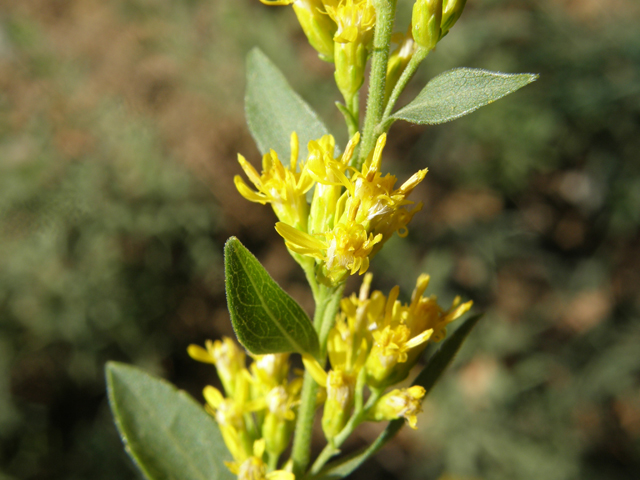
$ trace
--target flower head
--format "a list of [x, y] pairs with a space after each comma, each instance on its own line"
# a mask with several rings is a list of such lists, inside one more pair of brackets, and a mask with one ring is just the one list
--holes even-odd
[[421, 412], [421, 402], [426, 392], [424, 388], [416, 385], [405, 389], [396, 389], [388, 393], [378, 400], [370, 415], [370, 420], [379, 421], [391, 420], [404, 417], [412, 429], [416, 429], [417, 419], [417, 414]]
[[300, 172], [297, 168], [297, 161], [299, 145], [297, 135], [293, 132], [291, 138], [291, 159], [289, 167], [284, 167], [276, 152], [272, 150], [263, 156], [263, 171], [261, 176], [242, 155], [238, 155], [238, 160], [248, 178], [256, 186], [257, 191], [252, 190], [239, 175], [234, 178], [234, 182], [240, 194], [248, 200], [263, 204], [270, 203], [277, 217], [283, 222], [306, 231], [309, 209], [305, 194], [314, 186], [314, 181], [308, 174], [304, 165], [300, 164]]
[[326, 5], [326, 10], [329, 15], [337, 25], [337, 30], [334, 36], [334, 41], [338, 43], [358, 43], [366, 45], [371, 41], [373, 34], [373, 28], [375, 24], [375, 9], [371, 0], [341, 0], [336, 6]]
[[245, 354], [231, 338], [224, 337], [222, 341], [218, 340], [214, 342], [207, 340], [204, 348], [197, 345], [190, 345], [187, 350], [188, 354], [195, 360], [205, 363], [211, 363], [215, 365], [219, 376], [227, 395], [233, 396], [236, 389], [236, 382], [242, 381], [240, 373], [245, 369]]

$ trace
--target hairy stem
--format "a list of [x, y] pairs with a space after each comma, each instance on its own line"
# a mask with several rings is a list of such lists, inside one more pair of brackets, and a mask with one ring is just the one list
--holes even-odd
[[389, 117], [400, 95], [417, 70], [422, 61], [423, 61], [429, 52], [429, 50], [418, 46], [411, 59], [402, 73], [389, 97], [384, 113], [383, 113], [381, 121], [376, 128], [376, 133], [379, 135], [385, 132], [391, 124], [386, 121]]
[[387, 67], [389, 55], [389, 51], [393, 29], [396, 5], [396, 0], [373, 0], [376, 11], [376, 21], [371, 59], [371, 70], [369, 80], [369, 90], [364, 125], [363, 138], [360, 148], [360, 155], [353, 166], [359, 170], [377, 140], [374, 130], [381, 120], [385, 101], [385, 91]]
[[[310, 459], [312, 432], [316, 407], [316, 400], [318, 385], [308, 372], [305, 371], [299, 409], [297, 416], [294, 440], [291, 457], [293, 464], [293, 473], [297, 476], [301, 476], [308, 466]], [[321, 365], [326, 362], [326, 343], [329, 331], [334, 321], [344, 288], [344, 284], [337, 287], [329, 287], [319, 284], [314, 322], [314, 326], [320, 337], [321, 357]]]

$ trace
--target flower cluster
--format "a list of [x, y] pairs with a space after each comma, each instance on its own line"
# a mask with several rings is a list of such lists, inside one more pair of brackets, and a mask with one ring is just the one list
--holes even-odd
[[242, 480], [293, 480], [293, 474], [280, 470], [269, 471], [263, 457], [266, 451], [267, 458], [277, 460], [290, 442], [302, 380], [299, 376], [289, 381], [289, 354], [255, 355], [251, 364], [247, 369], [245, 354], [229, 337], [217, 342], [206, 341], [205, 348], [195, 345], [189, 345], [188, 352], [194, 360], [215, 365], [225, 393], [212, 386], [205, 387], [203, 394], [206, 401], [205, 409], [216, 418], [224, 441], [234, 460], [226, 465]]
[[[335, 285], [343, 282], [348, 274], [363, 273], [367, 271], [370, 259], [396, 231], [401, 237], [407, 235], [407, 225], [422, 205], [406, 199], [413, 190], [425, 177], [427, 169], [420, 170], [399, 187], [395, 189], [396, 177], [390, 174], [383, 175], [380, 170], [383, 150], [387, 135], [380, 136], [373, 152], [359, 171], [348, 165], [359, 140], [358, 133], [353, 137], [342, 155], [334, 157], [335, 145], [333, 136], [327, 135], [308, 144], [309, 157], [303, 162], [297, 162], [298, 143], [297, 136], [292, 134], [292, 157], [289, 167], [284, 167], [275, 152], [271, 151], [263, 157], [263, 171], [261, 175], [240, 155], [239, 160], [244, 171], [258, 191], [251, 190], [239, 175], [234, 180], [240, 193], [248, 200], [264, 204], [270, 203], [280, 222], [276, 224], [276, 230], [285, 239], [286, 245], [305, 269], [316, 264], [316, 275], [323, 284]], [[307, 201], [307, 192], [315, 186], [311, 205]]]
[[[364, 409], [362, 418], [371, 421], [386, 421], [404, 417], [411, 428], [415, 428], [425, 389], [417, 385], [409, 388], [386, 390], [406, 378], [430, 340], [438, 342], [446, 337], [446, 326], [469, 310], [473, 302], [462, 303], [457, 297], [448, 311], [442, 308], [435, 297], [424, 297], [429, 280], [429, 275], [420, 275], [409, 304], [398, 301], [399, 287], [394, 287], [386, 297], [381, 291], [370, 292], [372, 274], [366, 274], [358, 293], [342, 299], [335, 323], [329, 334], [327, 349], [331, 368], [327, 372], [313, 356], [303, 355], [304, 367], [322, 388], [317, 400], [323, 407], [322, 428], [330, 444], [353, 416], [356, 398], [363, 399], [365, 386], [370, 390], [369, 405]], [[299, 401], [301, 378], [297, 376], [289, 380], [289, 354], [256, 355], [248, 369], [245, 363], [245, 354], [230, 338], [206, 343], [204, 348], [192, 344], [187, 351], [193, 359], [215, 365], [226, 395], [210, 385], [205, 388], [206, 409], [217, 419], [224, 440], [235, 461], [227, 466], [242, 479], [272, 479], [289, 480], [288, 472], [276, 470], [268, 474], [263, 458], [265, 453], [274, 465], [289, 443]]]
[[[387, 297], [380, 291], [370, 292], [371, 274], [366, 274], [358, 296], [354, 294], [341, 300], [340, 311], [330, 332], [327, 347], [331, 368], [327, 373], [310, 355], [303, 356], [303, 362], [316, 381], [327, 389], [327, 400], [324, 407], [323, 428], [329, 442], [343, 429], [353, 410], [355, 397], [358, 393], [358, 380], [372, 391], [380, 394], [389, 387], [405, 379], [430, 341], [438, 342], [445, 338], [447, 325], [467, 312], [473, 306], [471, 301], [461, 304], [457, 297], [448, 310], [444, 310], [433, 296], [427, 297], [423, 296], [429, 281], [429, 275], [420, 275], [409, 304], [403, 304], [398, 299], [399, 287], [393, 288]], [[405, 417], [412, 428], [416, 426], [416, 415], [420, 410], [420, 404], [425, 392], [422, 387], [415, 386], [408, 389], [394, 390], [381, 397], [368, 412], [368, 419], [378, 421]]]

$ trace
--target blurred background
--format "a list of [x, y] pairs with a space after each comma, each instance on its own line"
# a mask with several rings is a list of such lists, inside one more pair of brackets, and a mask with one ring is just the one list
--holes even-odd
[[[0, 0], [0, 479], [140, 479], [124, 452], [106, 403], [103, 367], [108, 359], [132, 363], [172, 381], [200, 399], [202, 386], [216, 382], [214, 371], [187, 358], [186, 345], [231, 334], [223, 288], [221, 247], [234, 234], [261, 259], [270, 273], [310, 311], [313, 306], [302, 275], [273, 229], [274, 217], [269, 208], [243, 201], [232, 185], [238, 151], [256, 164], [260, 159], [243, 120], [244, 55], [258, 44], [285, 73], [293, 85], [319, 112], [342, 143], [347, 137], [333, 102], [338, 98], [330, 65], [320, 62], [300, 31], [291, 8], [268, 8], [253, 0]], [[640, 479], [640, 3], [634, 0], [470, 0], [459, 23], [432, 54], [402, 101], [408, 101], [431, 76], [457, 66], [541, 74], [538, 82], [463, 119], [433, 128], [394, 124], [386, 152], [386, 166], [403, 180], [420, 167], [431, 170], [413, 196], [425, 203], [406, 240], [393, 239], [372, 263], [375, 287], [385, 291], [399, 283], [406, 301], [420, 272], [432, 274], [430, 290], [446, 304], [458, 293], [487, 314], [425, 405], [418, 432], [404, 431], [354, 478], [546, 480]], [[398, 31], [408, 26], [412, 1], [399, 0]], [[371, 440], [380, 429], [373, 425], [359, 431], [353, 447]]]

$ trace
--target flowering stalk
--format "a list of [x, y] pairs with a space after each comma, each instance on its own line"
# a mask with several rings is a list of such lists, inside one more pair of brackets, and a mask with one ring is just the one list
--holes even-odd
[[[466, 0], [415, 0], [411, 25], [404, 34], [393, 35], [396, 0], [260, 0], [267, 5], [291, 5], [303, 31], [321, 59], [335, 64], [334, 78], [345, 103], [338, 106], [345, 118], [350, 139], [342, 153], [315, 113], [288, 85], [277, 70], [265, 58], [251, 73], [254, 84], [268, 84], [261, 94], [275, 93], [264, 103], [248, 94], [247, 117], [258, 144], [265, 150], [260, 172], [240, 154], [237, 158], [247, 180], [239, 175], [234, 178], [236, 189], [248, 201], [270, 206], [279, 220], [274, 227], [305, 274], [315, 301], [314, 321], [270, 276], [255, 257], [233, 236], [225, 246], [225, 287], [231, 320], [236, 336], [251, 358], [230, 339], [189, 346], [188, 353], [194, 360], [215, 365], [223, 389], [204, 387], [205, 411], [217, 420], [220, 437], [232, 459], [223, 464], [241, 480], [294, 480], [326, 472], [327, 463], [362, 422], [391, 422], [388, 428], [363, 455], [371, 455], [405, 423], [415, 429], [422, 400], [453, 357], [478, 318], [469, 319], [448, 339], [446, 327], [469, 310], [472, 304], [456, 298], [448, 310], [441, 307], [434, 296], [425, 296], [430, 276], [420, 274], [409, 303], [401, 302], [399, 286], [386, 293], [372, 289], [371, 260], [394, 234], [405, 238], [411, 218], [423, 208], [409, 197], [426, 176], [427, 168], [420, 169], [399, 185], [395, 176], [384, 172], [383, 154], [390, 125], [397, 118], [422, 124], [442, 123], [474, 110], [536, 79], [530, 75], [511, 76], [483, 71], [452, 71], [440, 78], [436, 92], [443, 96], [434, 102], [427, 87], [409, 106], [391, 114], [401, 93], [423, 60], [459, 19]], [[429, 343], [444, 343], [410, 388], [395, 388], [406, 379]], [[321, 406], [325, 448], [309, 469], [314, 418]], [[360, 125], [359, 99], [369, 58], [371, 62], [369, 88], [363, 130]], [[346, 282], [350, 275], [364, 275], [359, 292], [343, 298]], [[301, 354], [304, 374], [290, 369], [290, 354]], [[459, 90], [462, 84], [466, 93], [454, 101], [448, 92]], [[291, 458], [281, 462], [281, 457], [292, 441]], [[136, 460], [153, 456], [154, 452], [133, 453]], [[399, 47], [390, 54], [392, 37]], [[274, 107], [273, 99], [283, 104], [281, 111]], [[433, 104], [447, 107], [434, 112]], [[193, 444], [202, 440], [195, 434]], [[346, 474], [342, 464], [339, 475]]]
[[377, 21], [376, 22], [371, 59], [370, 85], [363, 130], [363, 140], [360, 149], [360, 154], [353, 166], [358, 169], [366, 159], [376, 142], [378, 135], [376, 135], [375, 128], [382, 118], [385, 100], [387, 65], [389, 58], [389, 53], [394, 25], [396, 5], [396, 0], [376, 0], [375, 4]]

